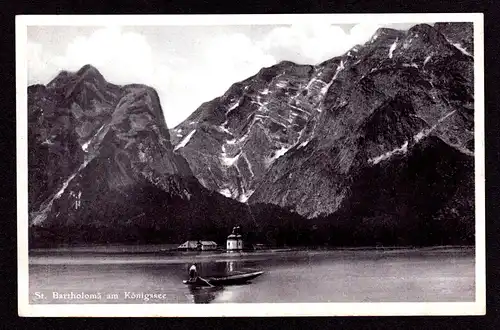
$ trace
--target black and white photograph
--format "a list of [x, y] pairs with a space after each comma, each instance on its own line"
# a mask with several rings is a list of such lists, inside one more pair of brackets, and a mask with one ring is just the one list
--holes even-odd
[[482, 14], [439, 14], [291, 15], [18, 16], [16, 22], [19, 315], [24, 316], [204, 316], [481, 315], [485, 313], [483, 26]]

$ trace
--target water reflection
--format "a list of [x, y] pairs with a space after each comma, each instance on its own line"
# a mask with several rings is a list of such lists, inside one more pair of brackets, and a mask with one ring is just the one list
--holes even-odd
[[233, 261], [218, 261], [200, 262], [188, 263], [184, 264], [184, 269], [186, 276], [189, 276], [189, 269], [193, 264], [196, 266], [199, 276], [204, 277], [221, 277], [237, 273], [252, 271], [253, 269], [248, 267], [249, 262], [239, 261]]
[[190, 297], [195, 304], [206, 304], [212, 302], [218, 295], [224, 291], [224, 287], [205, 287], [201, 288], [193, 287], [189, 286]]

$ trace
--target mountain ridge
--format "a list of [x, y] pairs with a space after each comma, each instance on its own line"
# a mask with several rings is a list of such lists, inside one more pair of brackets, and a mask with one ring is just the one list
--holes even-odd
[[[428, 135], [438, 135], [452, 147], [472, 156], [473, 126], [472, 58], [465, 48], [450, 43], [448, 38], [429, 24], [419, 24], [405, 32], [386, 28], [379, 29], [367, 43], [356, 46], [342, 55], [312, 66], [285, 61], [261, 70], [255, 75], [231, 86], [224, 95], [205, 104], [196, 111], [197, 117], [191, 117], [171, 130], [174, 143], [190, 135], [177, 150], [188, 160], [196, 176], [205, 187], [244, 202], [266, 201], [284, 207], [293, 207], [307, 217], [318, 215], [323, 205], [331, 204], [325, 211], [331, 214], [335, 212], [344, 194], [340, 186], [327, 188], [332, 182], [317, 186], [328, 190], [320, 192], [333, 198], [302, 210], [300, 204], [311, 204], [312, 191], [288, 201], [290, 180], [285, 180], [281, 188], [275, 189], [276, 178], [269, 178], [269, 174], [276, 165], [281, 172], [280, 162], [290, 166], [290, 153], [300, 153], [302, 149], [312, 151], [311, 146], [321, 150], [315, 162], [320, 165], [322, 154], [338, 143], [343, 143], [348, 147], [335, 151], [344, 162], [330, 165], [345, 174], [354, 159], [357, 147], [352, 130], [363, 122], [371, 113], [384, 104], [396, 100], [412, 109], [394, 128], [399, 136], [386, 140], [388, 145], [381, 148], [371, 143], [364, 163], [387, 159], [394, 153], [405, 151]], [[221, 130], [228, 135], [213, 136], [211, 130]], [[258, 189], [274, 192], [271, 199]], [[294, 191], [301, 191], [300, 179]], [[238, 125], [232, 125], [236, 116]], [[401, 125], [407, 128], [402, 130], [396, 126]], [[453, 127], [466, 127], [460, 131]], [[287, 173], [294, 174], [291, 169]]]

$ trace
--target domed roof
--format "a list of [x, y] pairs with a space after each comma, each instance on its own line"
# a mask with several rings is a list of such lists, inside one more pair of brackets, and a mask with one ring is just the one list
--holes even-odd
[[242, 237], [240, 233], [239, 234], [240, 228], [240, 226], [237, 226], [233, 227], [232, 233], [228, 236], [228, 240], [231, 239], [241, 239]]

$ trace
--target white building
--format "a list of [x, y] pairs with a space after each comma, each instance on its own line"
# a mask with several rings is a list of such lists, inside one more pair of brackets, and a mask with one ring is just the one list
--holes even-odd
[[240, 227], [239, 226], [235, 227], [234, 226], [232, 233], [228, 236], [227, 240], [227, 244], [226, 246], [228, 251], [235, 251], [242, 250], [243, 248], [243, 241], [242, 236], [239, 232]]
[[197, 241], [193, 240], [191, 241], [187, 241], [180, 245], [178, 247], [179, 250], [200, 250], [204, 251], [211, 250], [216, 250], [217, 248], [217, 244], [213, 241]]

